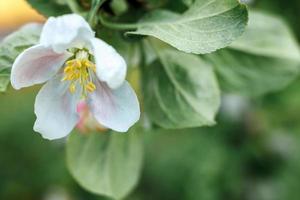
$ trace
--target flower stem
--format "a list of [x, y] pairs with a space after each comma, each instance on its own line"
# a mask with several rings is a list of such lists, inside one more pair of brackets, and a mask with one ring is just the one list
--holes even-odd
[[73, 0], [66, 0], [66, 2], [69, 7], [73, 13], [77, 13], [77, 14], [81, 13], [80, 8], [77, 2]]
[[94, 27], [95, 26], [94, 21], [95, 23], [95, 18], [98, 11], [102, 4], [106, 2], [108, 0], [93, 0], [92, 3], [92, 7], [89, 13], [88, 19], [88, 23], [92, 26], [90, 27]]
[[138, 24], [134, 23], [124, 23], [110, 22], [105, 20], [102, 15], [99, 15], [99, 19], [102, 25], [108, 28], [114, 29], [117, 30], [133, 30], [138, 28]]

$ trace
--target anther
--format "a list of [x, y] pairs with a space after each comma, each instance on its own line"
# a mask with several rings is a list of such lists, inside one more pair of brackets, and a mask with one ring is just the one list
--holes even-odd
[[73, 94], [76, 90], [76, 85], [73, 83], [72, 83], [69, 88], [69, 91]]
[[88, 82], [85, 87], [87, 88], [85, 89], [89, 92], [93, 92], [96, 88], [95, 84], [91, 83], [93, 82]]

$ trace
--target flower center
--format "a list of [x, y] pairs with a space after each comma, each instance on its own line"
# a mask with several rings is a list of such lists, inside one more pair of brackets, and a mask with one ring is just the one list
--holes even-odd
[[82, 88], [82, 96], [85, 97], [87, 96], [88, 92], [90, 93], [94, 91], [96, 87], [92, 80], [92, 73], [96, 73], [96, 67], [94, 63], [89, 59], [90, 57], [89, 53], [85, 50], [80, 50], [75, 53], [75, 58], [70, 60], [65, 63], [64, 73], [64, 77], [61, 81], [69, 81], [70, 83], [69, 90], [72, 94], [76, 91], [76, 87], [79, 86]]

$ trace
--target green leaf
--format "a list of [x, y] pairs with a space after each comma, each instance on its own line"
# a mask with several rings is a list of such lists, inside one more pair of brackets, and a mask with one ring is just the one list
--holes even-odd
[[180, 15], [169, 11], [159, 10], [155, 11], [144, 17], [142, 21], [138, 25], [138, 29], [133, 32], [129, 32], [129, 34], [147, 35], [155, 37], [179, 49], [188, 53], [205, 54], [227, 46], [243, 33], [247, 23], [247, 10], [245, 6], [241, 4], [236, 0], [197, 0], [184, 14]]
[[131, 129], [131, 131], [125, 134], [115, 133], [96, 133], [89, 135], [83, 135], [76, 133], [73, 134], [69, 137], [67, 145], [67, 160], [69, 169], [71, 173], [81, 186], [91, 192], [96, 194], [108, 196], [117, 199], [122, 199], [134, 188], [138, 181], [142, 165], [143, 147], [142, 138], [136, 129]]
[[158, 50], [159, 59], [154, 62], [150, 65], [144, 68], [143, 72], [144, 76], [144, 86], [145, 107], [150, 119], [156, 124], [165, 128], [178, 128], [195, 127], [215, 124], [214, 119], [220, 103], [220, 96], [217, 82], [211, 66], [195, 55], [191, 55], [173, 50]]
[[52, 16], [59, 16], [64, 14], [71, 13], [71, 11], [67, 5], [66, 1], [69, 1], [67, 0], [27, 0], [28, 3], [41, 14], [47, 17]]
[[219, 51], [210, 55], [205, 55], [205, 57], [209, 59], [214, 66], [219, 77], [221, 87], [225, 92], [236, 93], [249, 96], [256, 96], [281, 89], [288, 85], [293, 80], [298, 76], [300, 64], [300, 51], [295, 38], [284, 21], [271, 15], [256, 11], [252, 11], [250, 14], [250, 18], [249, 25], [244, 35], [230, 46], [230, 48]]
[[0, 44], [0, 92], [4, 92], [6, 89], [9, 83], [10, 79], [10, 70], [14, 61], [16, 58], [21, 52], [29, 47], [38, 43], [39, 37], [42, 27], [42, 25], [38, 24], [29, 24], [22, 27], [22, 28], [11, 34], [5, 38], [3, 40]]
[[276, 57], [296, 60], [300, 61], [300, 50], [294, 35], [290, 29], [286, 22], [279, 17], [260, 11], [251, 11], [249, 14], [249, 25], [246, 29], [245, 33], [239, 39], [232, 43], [231, 48], [245, 52], [255, 54], [261, 56]]

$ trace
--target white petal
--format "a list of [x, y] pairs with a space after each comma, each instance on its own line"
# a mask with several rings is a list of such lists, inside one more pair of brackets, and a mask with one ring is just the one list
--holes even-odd
[[109, 87], [114, 89], [122, 85], [125, 79], [126, 73], [126, 68], [127, 68], [125, 60], [123, 58], [114, 48], [103, 41], [99, 39], [95, 38], [91, 39], [91, 44], [96, 63], [96, 71], [98, 78], [102, 81], [107, 83]]
[[72, 55], [66, 52], [60, 54], [56, 53], [50, 48], [43, 47], [42, 45], [37, 45], [27, 49], [18, 56], [15, 61], [12, 67], [11, 76], [11, 82], [12, 86], [16, 89], [20, 89], [20, 88], [42, 83], [48, 80], [54, 76], [59, 70], [67, 59]]
[[34, 130], [40, 133], [45, 138], [50, 140], [55, 139], [61, 138], [67, 136], [72, 130], [75, 126], [78, 121], [79, 121], [79, 117], [76, 111], [77, 103], [80, 97], [80, 92], [72, 94], [68, 91], [68, 84], [61, 81], [62, 76], [57, 76], [45, 84], [37, 95], [35, 103], [35, 113], [37, 118], [34, 126]]
[[140, 114], [140, 109], [137, 97], [134, 91], [126, 80], [119, 88], [113, 90], [108, 87], [107, 84], [98, 82], [96, 85], [96, 89], [88, 98], [87, 102], [90, 109], [96, 120], [102, 125], [113, 130], [120, 132], [125, 132], [134, 124], [139, 120]]
[[41, 34], [40, 43], [47, 46], [51, 46], [56, 52], [62, 52], [68, 48], [75, 47], [82, 48], [95, 35], [91, 28], [84, 18], [79, 15], [75, 14], [70, 14], [57, 17], [50, 17], [45, 24]]

